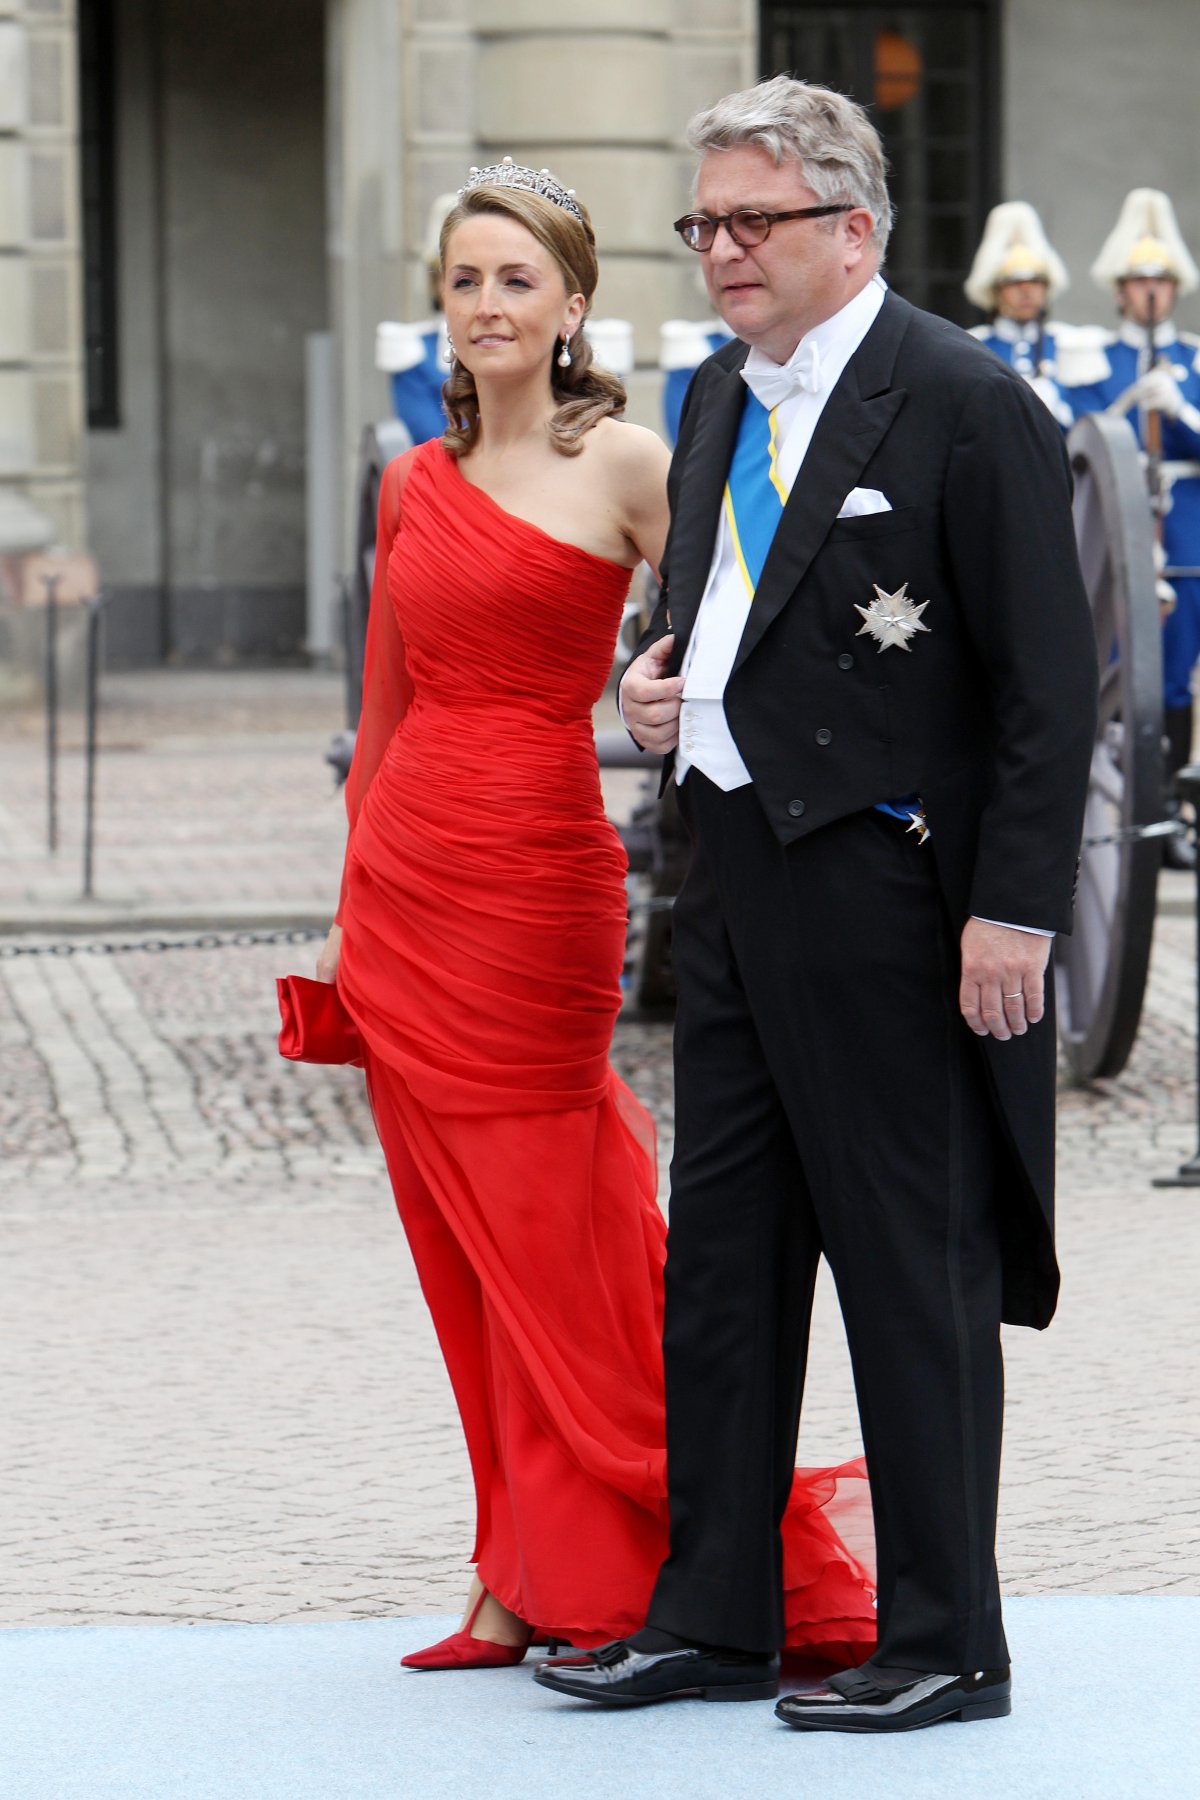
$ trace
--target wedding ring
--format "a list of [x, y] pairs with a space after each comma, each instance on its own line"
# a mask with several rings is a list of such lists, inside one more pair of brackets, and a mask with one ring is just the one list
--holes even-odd
[[1008, 994], [1001, 996], [1006, 1000], [1023, 998], [1023, 990], [1013, 994]]

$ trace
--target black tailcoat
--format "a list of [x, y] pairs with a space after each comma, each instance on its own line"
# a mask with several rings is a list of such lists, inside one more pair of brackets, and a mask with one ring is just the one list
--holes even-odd
[[[725, 694], [726, 717], [772, 829], [784, 845], [880, 801], [917, 792], [925, 803], [941, 890], [955, 930], [970, 916], [1068, 932], [1095, 718], [1096, 648], [1073, 539], [1068, 462], [1058, 427], [1025, 382], [964, 332], [890, 294], [827, 401], [764, 566]], [[1055, 1036], [1051, 992], [1046, 1020], [1018, 1040], [982, 1040], [990, 1081], [1013, 1156], [1014, 1190], [1004, 1201], [1004, 1317], [1040, 1327], [1052, 1317], [1059, 1283], [1053, 1241]], [[700, 367], [690, 389], [669, 479], [672, 523], [664, 564], [665, 592], [639, 650], [673, 629], [675, 671], [681, 664], [709, 575], [724, 485], [747, 391], [739, 372], [748, 348], [735, 340]], [[908, 649], [878, 649], [854, 607], [906, 585], [928, 628]], [[838, 520], [839, 508], [853, 487], [883, 490], [892, 511]]]

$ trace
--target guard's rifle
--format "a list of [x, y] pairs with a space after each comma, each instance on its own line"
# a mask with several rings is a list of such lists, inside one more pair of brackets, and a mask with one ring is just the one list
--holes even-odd
[[1047, 373], [1044, 360], [1045, 352], [1047, 309], [1044, 305], [1037, 314], [1037, 334], [1034, 361], [1035, 373], [1040, 377]]
[[[1159, 409], [1144, 409], [1144, 443], [1147, 485], [1153, 519], [1156, 590], [1162, 616], [1169, 614], [1176, 604], [1176, 593], [1162, 573], [1165, 566], [1164, 533], [1163, 521], [1167, 503], [1162, 471], [1162, 414]], [[1146, 326], [1148, 355], [1147, 373], [1153, 370], [1158, 363], [1156, 297], [1151, 291], [1148, 297]]]
[[[1144, 416], [1144, 446], [1147, 459], [1147, 482], [1156, 524], [1156, 537], [1161, 545], [1162, 534], [1163, 492], [1161, 464], [1162, 460], [1162, 415], [1158, 409], [1147, 409]], [[1157, 309], [1155, 296], [1152, 291], [1148, 296], [1147, 320], [1146, 324], [1148, 357], [1147, 374], [1157, 366], [1158, 357], [1156, 340], [1157, 322]]]

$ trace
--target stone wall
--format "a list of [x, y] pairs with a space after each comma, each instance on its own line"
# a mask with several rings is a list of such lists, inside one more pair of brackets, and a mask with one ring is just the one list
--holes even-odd
[[631, 416], [659, 421], [658, 330], [664, 316], [705, 312], [694, 261], [670, 237], [669, 223], [687, 203], [691, 164], [681, 137], [689, 114], [708, 97], [754, 77], [756, 7], [742, 0], [412, 0], [163, 0], [117, 0], [121, 409], [119, 426], [90, 434], [93, 544], [111, 596], [109, 646], [119, 662], [291, 653], [303, 642], [302, 337], [326, 324], [335, 336], [340, 407], [342, 557], [348, 560], [361, 426], [390, 410], [387, 386], [373, 365], [376, 322], [427, 311], [422, 244], [431, 199], [462, 182], [469, 163], [506, 154], [552, 166], [592, 207], [604, 270], [596, 311], [633, 319], [640, 372], [631, 382]]
[[45, 514], [63, 545], [80, 546], [86, 535], [82, 472], [84, 417], [80, 261], [80, 220], [77, 146], [78, 122], [73, 0], [0, 0], [0, 483]]
[[[1111, 322], [1112, 309], [1086, 273], [1117, 216], [1122, 198], [1132, 186], [1162, 187], [1172, 195], [1183, 234], [1195, 257], [1200, 258], [1200, 135], [1195, 116], [1200, 13], [1195, 0], [1148, 0], [1133, 6], [1122, 0], [1010, 0], [1004, 11], [1004, 198], [1026, 198], [1038, 207], [1051, 239], [1069, 268], [1073, 283], [1057, 310], [1067, 320]], [[1200, 295], [1180, 302], [1180, 324], [1200, 330]]]
[[[639, 371], [630, 382], [632, 418], [659, 422], [658, 329], [663, 318], [707, 313], [696, 262], [670, 236], [669, 221], [687, 206], [692, 165], [682, 134], [695, 108], [758, 75], [758, 7], [749, 0], [254, 0], [119, 0], [121, 427], [91, 434], [88, 485], [92, 539], [107, 586], [117, 589], [112, 631], [123, 656], [288, 654], [304, 640], [303, 333], [328, 325], [336, 345], [342, 560], [347, 563], [361, 426], [390, 410], [386, 383], [373, 366], [376, 322], [428, 312], [422, 247], [430, 201], [461, 183], [468, 165], [507, 154], [551, 168], [589, 204], [597, 229], [603, 273], [595, 311], [633, 320]], [[1191, 124], [1194, 0], [1151, 0], [1131, 12], [1121, 0], [1009, 0], [1004, 10], [1004, 193], [1034, 200], [1076, 277], [1062, 310], [1068, 318], [1102, 318], [1108, 310], [1085, 273], [1127, 187], [1145, 182], [1174, 192], [1185, 234], [1200, 249], [1200, 140]], [[0, 1], [0, 475], [51, 511], [68, 543], [85, 542], [79, 443], [82, 402], [71, 0]]]

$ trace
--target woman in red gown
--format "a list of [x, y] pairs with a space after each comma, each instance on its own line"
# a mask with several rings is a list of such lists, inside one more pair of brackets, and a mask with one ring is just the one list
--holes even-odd
[[[593, 235], [579, 203], [545, 176], [508, 165], [473, 178], [442, 232], [445, 309], [456, 358], [447, 391], [451, 430], [394, 462], [383, 478], [360, 729], [348, 787], [350, 829], [341, 906], [317, 973], [336, 982], [365, 1042], [368, 1088], [397, 1203], [447, 1364], [469, 1447], [477, 1501], [476, 1582], [462, 1631], [408, 1661], [420, 1667], [492, 1666], [520, 1660], [535, 1625], [584, 1647], [633, 1632], [642, 1622], [667, 1539], [661, 1320], [665, 1225], [657, 1203], [653, 1124], [607, 1063], [626, 936], [625, 854], [602, 805], [590, 714], [605, 685], [633, 568], [644, 558], [657, 566], [666, 529], [666, 453], [654, 434], [615, 420], [625, 398], [617, 379], [595, 368], [581, 329], [597, 280]], [[824, 1515], [841, 1482], [865, 1495], [862, 1464], [798, 1476], [785, 1528], [789, 1642], [837, 1661], [861, 1661], [875, 1636], [869, 1576]]]

